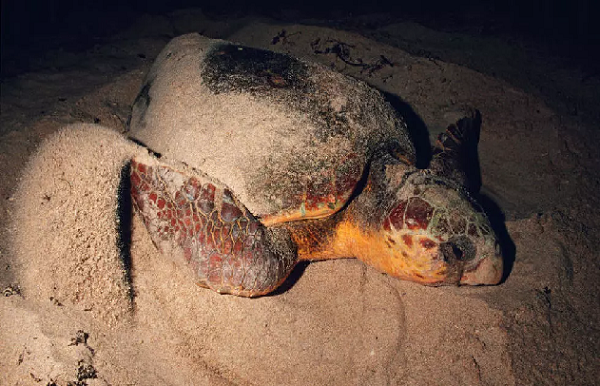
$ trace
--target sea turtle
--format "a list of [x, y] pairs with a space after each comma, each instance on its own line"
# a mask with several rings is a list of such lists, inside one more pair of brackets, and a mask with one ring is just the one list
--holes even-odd
[[379, 92], [363, 82], [312, 63], [283, 54], [189, 34], [175, 39], [164, 48], [150, 71], [135, 102], [129, 125], [129, 135], [162, 157], [133, 159], [130, 166], [131, 199], [159, 251], [185, 264], [199, 285], [219, 292], [249, 297], [267, 294], [279, 286], [299, 261], [354, 257], [394, 277], [431, 285], [454, 284], [497, 284], [502, 278], [503, 264], [497, 240], [488, 219], [471, 196], [478, 188], [465, 170], [467, 156], [479, 140], [480, 115], [475, 109], [438, 137], [429, 169], [415, 168], [416, 154], [404, 121]]

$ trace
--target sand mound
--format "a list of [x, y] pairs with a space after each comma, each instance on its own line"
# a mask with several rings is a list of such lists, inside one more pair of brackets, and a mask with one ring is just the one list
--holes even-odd
[[89, 124], [67, 126], [46, 141], [32, 158], [25, 170], [16, 197], [14, 251], [22, 266], [20, 281], [26, 297], [42, 302], [52, 301], [58, 304], [68, 304], [80, 310], [90, 311], [95, 315], [105, 319], [118, 320], [130, 309], [130, 292], [120, 248], [119, 221], [119, 189], [121, 182], [121, 171], [131, 156], [145, 151], [112, 130]]

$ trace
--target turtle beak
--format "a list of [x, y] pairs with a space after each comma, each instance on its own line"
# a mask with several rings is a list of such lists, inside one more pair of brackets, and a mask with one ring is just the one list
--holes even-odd
[[503, 274], [503, 259], [498, 246], [496, 248], [496, 253], [492, 254], [492, 255], [482, 259], [476, 267], [468, 271], [464, 271], [459, 284], [466, 285], [496, 285], [502, 280]]

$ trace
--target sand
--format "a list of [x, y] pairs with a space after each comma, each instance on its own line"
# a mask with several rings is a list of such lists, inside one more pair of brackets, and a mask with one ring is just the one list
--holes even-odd
[[[0, 211], [0, 284], [6, 296], [0, 299], [0, 385], [65, 385], [76, 382], [89, 385], [545, 385], [593, 385], [599, 374], [599, 217], [597, 137], [593, 135], [600, 121], [596, 112], [585, 108], [600, 87], [597, 76], [579, 85], [580, 113], [570, 114], [559, 96], [532, 90], [530, 86], [465, 66], [478, 53], [445, 45], [450, 36], [408, 22], [355, 32], [253, 19], [209, 20], [197, 12], [177, 12], [167, 17], [149, 17], [90, 50], [67, 55], [49, 55], [46, 68], [7, 79], [2, 83], [0, 145]], [[125, 158], [141, 149], [116, 139], [125, 129], [129, 110], [153, 59], [172, 36], [191, 31], [286, 53], [325, 64], [394, 95], [412, 125], [428, 129], [432, 137], [456, 119], [462, 105], [476, 106], [483, 115], [480, 158], [486, 205], [501, 227], [510, 273], [500, 286], [430, 288], [390, 278], [354, 260], [319, 262], [299, 267], [284, 288], [272, 296], [250, 299], [222, 296], [198, 287], [171, 262], [159, 256], [137, 216], [133, 220], [130, 266], [120, 264], [111, 213], [115, 205], [116, 174]], [[37, 154], [37, 147], [43, 140], [57, 141], [56, 133], [69, 123], [78, 123], [82, 144], [68, 149], [46, 143]], [[437, 37], [436, 55], [416, 56], [401, 48], [407, 40], [431, 50]], [[522, 70], [559, 77], [549, 61]], [[347, 56], [323, 52], [341, 42], [348, 48]], [[486, 48], [504, 53], [501, 42], [488, 41]], [[576, 69], [560, 82], [578, 82]], [[79, 223], [91, 213], [98, 213], [97, 222]], [[469, 35], [451, 34], [455, 41], [468, 41]], [[109, 139], [115, 146], [102, 147], [102, 138]], [[80, 125], [96, 122], [108, 129]], [[132, 288], [123, 285], [123, 275], [128, 276]], [[54, 183], [55, 191], [39, 190]], [[42, 175], [43, 181], [29, 178]]]

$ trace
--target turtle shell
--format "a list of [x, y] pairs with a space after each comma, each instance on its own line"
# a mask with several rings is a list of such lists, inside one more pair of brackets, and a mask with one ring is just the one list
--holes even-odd
[[404, 122], [379, 92], [360, 81], [332, 71], [322, 65], [306, 62], [287, 55], [190, 34], [174, 39], [163, 49], [149, 73], [134, 104], [128, 134], [163, 156], [180, 161], [207, 174], [229, 187], [246, 207], [266, 225], [302, 219], [326, 217], [340, 210], [354, 194], [358, 193], [366, 179], [370, 160], [382, 151], [398, 155], [410, 164], [415, 162], [415, 152]]

